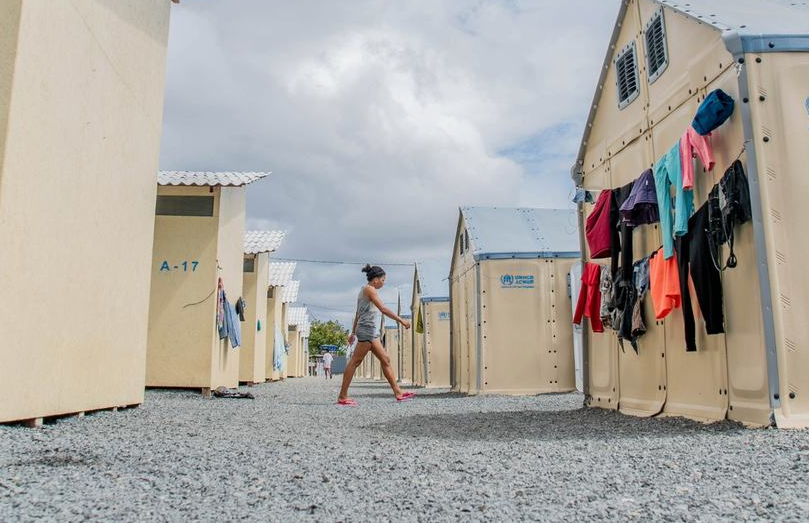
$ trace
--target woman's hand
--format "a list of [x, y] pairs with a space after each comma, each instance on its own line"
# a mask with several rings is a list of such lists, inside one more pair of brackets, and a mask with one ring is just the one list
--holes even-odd
[[356, 335], [353, 333], [351, 333], [348, 339], [348, 344], [349, 346], [353, 345], [356, 340]]
[[411, 324], [407, 320], [401, 319], [400, 318], [400, 323], [405, 329], [409, 329], [411, 328]]

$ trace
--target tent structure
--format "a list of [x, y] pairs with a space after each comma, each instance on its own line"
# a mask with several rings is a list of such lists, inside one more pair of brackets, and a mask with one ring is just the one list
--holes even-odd
[[267, 311], [268, 301], [266, 297], [268, 287], [270, 254], [279, 248], [285, 236], [283, 231], [254, 231], [245, 232], [243, 271], [243, 291], [246, 304], [245, 319], [242, 331], [242, 342], [239, 359], [239, 382], [248, 384], [261, 383], [266, 379]]
[[451, 350], [454, 390], [468, 393], [531, 394], [574, 390], [572, 317], [566, 277], [573, 263], [578, 263], [579, 253], [576, 212], [572, 210], [482, 207], [463, 207], [460, 212], [450, 274], [451, 296]]
[[284, 355], [286, 351], [285, 346], [285, 338], [286, 327], [284, 323], [284, 289], [292, 285], [292, 279], [296, 266], [296, 262], [270, 262], [269, 269], [267, 297], [266, 335], [265, 380], [280, 380]]
[[41, 424], [42, 418], [143, 403], [154, 208], [163, 105], [170, 4], [162, 0], [117, 3], [112, 10], [105, 2], [31, 2], [16, 0], [0, 2], [0, 217], [0, 333], [0, 381], [6, 390], [0, 403], [0, 423], [21, 421], [33, 426]]
[[399, 359], [400, 355], [399, 334], [399, 329], [398, 325], [393, 324], [389, 324], [384, 327], [383, 343], [388, 354], [391, 360], [391, 365], [393, 369], [396, 380], [399, 381]]
[[241, 323], [238, 316], [228, 314], [242, 296], [245, 205], [245, 186], [266, 177], [268, 173], [242, 172], [217, 172], [159, 171], [155, 222], [146, 373], [146, 386], [200, 388], [205, 395], [218, 386], [237, 387], [239, 379], [239, 353]]
[[286, 377], [296, 378], [304, 376], [305, 363], [308, 359], [308, 350], [305, 350], [304, 343], [304, 335], [308, 336], [307, 330], [309, 321], [307, 307], [298, 307], [290, 306], [288, 313], [289, 322], [288, 335], [290, 346], [286, 368]]
[[[398, 326], [400, 353], [399, 364], [399, 382], [406, 385], [413, 384], [413, 328], [408, 329]], [[412, 322], [412, 315], [398, 314], [401, 318]]]
[[420, 262], [415, 265], [411, 307], [414, 319], [413, 348], [415, 384], [428, 387], [450, 387], [450, 333], [449, 266], [442, 262]]
[[[631, 182], [676, 146], [689, 128], [705, 98], [719, 88], [735, 102], [730, 118], [713, 131], [708, 141], [715, 164], [710, 168], [697, 159], [693, 190], [694, 209], [701, 209], [713, 188], [739, 159], [749, 187], [751, 220], [734, 226], [736, 267], [721, 271], [721, 301], [714, 300], [723, 318], [722, 334], [706, 335], [705, 310], [696, 312], [696, 351], [686, 351], [683, 309], [676, 309], [661, 321], [647, 321], [647, 333], [639, 340], [639, 351], [620, 351], [613, 336], [585, 328], [584, 349], [585, 388], [588, 404], [641, 416], [662, 414], [712, 420], [729, 419], [760, 425], [775, 423], [780, 427], [809, 427], [809, 331], [805, 328], [809, 299], [809, 282], [803, 273], [803, 260], [807, 259], [809, 244], [798, 240], [809, 215], [805, 199], [809, 186], [804, 173], [807, 160], [807, 84], [809, 80], [809, 8], [806, 3], [783, 0], [692, 0], [688, 1], [628, 0], [621, 3], [572, 175], [574, 182], [591, 191], [620, 188]], [[662, 243], [660, 227], [638, 226], [634, 233], [635, 258], [647, 255]], [[593, 206], [584, 202], [580, 207], [582, 224], [593, 213]], [[730, 255], [726, 244], [718, 257], [724, 266]], [[592, 261], [583, 238], [583, 262]], [[713, 325], [717, 312], [710, 312]]]

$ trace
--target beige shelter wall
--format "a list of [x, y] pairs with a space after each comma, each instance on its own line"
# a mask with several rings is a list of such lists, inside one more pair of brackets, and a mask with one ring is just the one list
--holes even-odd
[[[761, 314], [752, 227], [748, 224], [737, 228], [735, 249], [740, 261], [739, 267], [723, 273], [727, 335], [708, 336], [694, 295], [698, 352], [685, 353], [682, 311], [677, 309], [662, 322], [655, 322], [650, 303], [644, 305], [648, 332], [641, 340], [639, 354], [629, 349], [619, 351], [613, 333], [595, 334], [586, 328], [585, 335], [588, 341], [590, 405], [606, 408], [620, 408], [624, 412], [637, 415], [653, 415], [662, 409], [665, 413], [703, 419], [734, 419], [761, 424], [768, 416], [766, 363], [764, 359]], [[691, 121], [700, 103], [709, 91], [720, 87], [740, 102], [735, 68], [719, 32], [665, 7], [664, 11], [670, 60], [667, 70], [650, 86], [646, 80], [645, 59], [639, 60], [642, 96], [623, 111], [618, 111], [615, 90], [614, 68], [610, 67], [585, 155], [583, 183], [587, 188], [615, 188], [628, 183], [676, 143]], [[741, 112], [737, 110], [729, 121], [713, 133], [712, 144], [716, 162], [715, 171], [706, 173], [697, 159], [696, 166], [695, 204], [697, 208], [706, 201], [707, 193], [742, 150], [743, 140]], [[641, 29], [660, 5], [647, 0], [632, 0], [616, 49], [620, 49], [632, 39], [644, 57]], [[660, 245], [660, 234], [656, 226], [643, 226], [634, 233], [635, 259], [644, 256]], [[585, 220], [593, 205], [584, 205]], [[638, 119], [637, 111], [645, 111], [645, 117]], [[634, 132], [622, 131], [636, 125]]]
[[139, 403], [143, 401], [153, 225], [170, 5], [162, 0], [108, 2], [22, 2], [9, 0], [0, 7], [0, 219], [0, 281], [5, 299], [0, 307], [0, 329], [5, 339], [0, 354], [0, 381], [9, 389], [0, 407], [0, 422]]
[[[243, 275], [243, 249], [245, 226], [245, 187], [221, 187], [218, 212], [219, 221], [217, 255], [217, 262], [219, 266], [219, 276], [223, 280], [227, 297], [233, 306], [242, 295]], [[240, 349], [233, 349], [227, 340], [221, 340], [217, 341], [213, 348], [211, 376], [212, 387], [238, 387]]]
[[[211, 387], [212, 348], [219, 343], [216, 331], [217, 241], [218, 217], [168, 216], [155, 216], [154, 221], [154, 242], [151, 269], [151, 285], [146, 373], [146, 385], [162, 387]], [[159, 187], [158, 195], [207, 196], [212, 195], [207, 187]], [[214, 190], [215, 214], [218, 208], [219, 192]]]
[[[576, 259], [528, 259], [490, 260], [481, 262], [481, 331], [482, 335], [481, 392], [503, 394], [532, 394], [575, 390], [571, 306], [567, 291], [567, 274]], [[502, 283], [503, 275], [533, 277], [534, 283], [523, 287]]]
[[412, 381], [413, 385], [424, 386], [425, 382], [424, 370], [425, 362], [424, 358], [425, 344], [424, 333], [417, 332], [418, 319], [420, 315], [423, 323], [425, 320], [421, 300], [420, 284], [418, 280], [418, 270], [415, 269], [412, 286], [413, 290], [411, 299], [412, 325], [413, 332], [412, 337]]
[[273, 379], [274, 352], [274, 348], [276, 329], [279, 328], [282, 322], [282, 305], [281, 296], [283, 292], [283, 287], [273, 287], [272, 294], [273, 297], [269, 297], [269, 291], [267, 296], [266, 335], [265, 364], [265, 379]]
[[806, 203], [809, 187], [805, 172], [809, 159], [805, 103], [809, 81], [809, 53], [778, 53], [747, 57], [754, 138], [757, 154], [757, 165], [762, 192], [762, 204], [770, 279], [780, 386], [781, 407], [774, 411], [778, 427], [809, 427], [809, 324], [806, 319], [809, 308], [809, 281], [802, 266], [809, 257], [809, 245], [803, 240], [805, 224], [809, 222], [809, 207]]
[[401, 365], [402, 372], [400, 380], [406, 384], [411, 384], [413, 379], [412, 372], [412, 337], [414, 332], [414, 328], [412, 325], [410, 329], [401, 329], [400, 347]]
[[445, 388], [450, 386], [450, 302], [428, 302], [423, 304], [424, 309], [425, 335], [424, 334], [427, 372], [424, 384], [428, 387]]
[[242, 324], [242, 344], [239, 357], [239, 380], [246, 382], [261, 382], [265, 381], [266, 361], [267, 329], [267, 283], [269, 276], [269, 252], [245, 256], [254, 259], [254, 272], [245, 272], [243, 278], [243, 285], [244, 299], [247, 305], [245, 320]]
[[295, 377], [295, 370], [298, 362], [300, 349], [300, 337], [299, 332], [296, 327], [290, 326], [289, 335], [288, 335], [290, 346], [285, 371], [285, 377]]
[[395, 379], [399, 380], [399, 327], [391, 329], [387, 329], [386, 334], [386, 351], [391, 360], [391, 364], [394, 374]]

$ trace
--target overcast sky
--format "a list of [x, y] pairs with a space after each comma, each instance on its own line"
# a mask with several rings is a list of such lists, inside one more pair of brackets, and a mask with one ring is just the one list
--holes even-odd
[[[277, 257], [386, 263], [440, 260], [448, 267], [460, 205], [562, 207], [571, 207], [569, 175], [620, 0], [258, 0], [221, 1], [184, 0], [172, 10], [161, 161], [161, 169], [180, 170], [272, 171], [272, 176], [247, 188], [247, 229], [285, 229], [289, 234]], [[299, 302], [309, 305], [315, 318], [350, 320], [357, 293], [364, 280], [359, 267], [299, 263], [295, 278], [302, 280]], [[388, 283], [382, 297], [395, 305], [398, 287], [409, 305], [412, 268], [387, 265]]]

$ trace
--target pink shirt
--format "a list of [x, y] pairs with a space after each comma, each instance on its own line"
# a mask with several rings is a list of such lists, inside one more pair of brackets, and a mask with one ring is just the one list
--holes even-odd
[[683, 189], [692, 190], [694, 185], [694, 165], [693, 158], [699, 156], [703, 164], [709, 171], [713, 169], [715, 164], [711, 145], [709, 141], [710, 133], [706, 136], [700, 136], [690, 125], [680, 140], [680, 152], [682, 169]]

